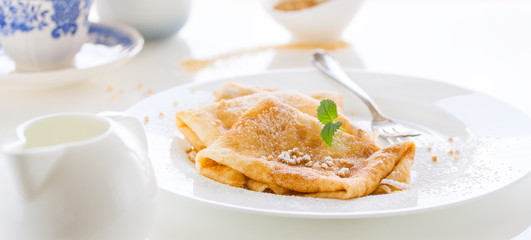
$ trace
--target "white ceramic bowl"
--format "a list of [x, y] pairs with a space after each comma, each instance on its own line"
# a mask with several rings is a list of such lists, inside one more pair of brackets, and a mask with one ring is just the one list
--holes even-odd
[[273, 8], [284, 0], [264, 0], [264, 5], [266, 9], [274, 19], [291, 32], [293, 36], [293, 41], [297, 42], [316, 43], [328, 43], [340, 41], [342, 38], [342, 33], [362, 4], [363, 0], [329, 0], [308, 8], [292, 11], [284, 11]]

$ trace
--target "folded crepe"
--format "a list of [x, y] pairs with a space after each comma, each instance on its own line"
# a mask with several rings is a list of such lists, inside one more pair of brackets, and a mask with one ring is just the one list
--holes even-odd
[[[210, 145], [220, 136], [226, 131], [230, 129], [235, 122], [250, 108], [263, 98], [270, 97], [274, 97], [287, 104], [311, 116], [317, 118], [317, 109], [320, 104], [320, 101], [295, 91], [273, 91], [271, 92], [264, 92], [247, 95], [226, 100], [221, 100], [202, 107], [180, 111], [176, 113], [176, 124], [178, 129], [185, 137], [194, 149], [192, 155]], [[373, 141], [373, 148], [378, 148], [378, 143], [374, 141], [374, 137], [361, 130], [353, 126], [348, 118], [339, 112], [337, 120], [343, 122], [343, 127], [346, 132], [357, 135], [361, 138], [366, 138], [368, 142]]]
[[334, 137], [333, 146], [329, 147], [321, 140], [320, 131], [322, 125], [317, 119], [283, 102], [277, 98], [269, 96], [260, 100], [240, 117], [235, 123], [208, 147], [198, 152], [196, 158], [196, 167], [201, 175], [229, 185], [264, 192], [270, 192], [281, 194], [328, 198], [348, 199], [387, 191], [377, 192], [383, 187], [401, 189], [401, 185], [410, 183], [397, 183], [392, 179], [384, 180], [400, 167], [400, 174], [404, 174], [409, 182], [410, 167], [414, 157], [415, 147], [414, 142], [406, 141], [380, 149], [362, 135], [352, 134], [345, 131], [338, 131]]
[[273, 92], [278, 90], [274, 89], [264, 88], [259, 86], [229, 82], [224, 82], [214, 93], [215, 97], [215, 101], [225, 100], [243, 96], [250, 95], [255, 93], [268, 92]]
[[[265, 88], [258, 86], [238, 83], [230, 82], [224, 82], [214, 93], [215, 97], [215, 101], [226, 100], [253, 94], [257, 93], [270, 92], [278, 91], [278, 89], [273, 89]], [[343, 102], [342, 95], [336, 92], [330, 91], [315, 91], [307, 93], [307, 95], [313, 98], [318, 100], [329, 99], [334, 101], [337, 105], [338, 111], [342, 112]]]

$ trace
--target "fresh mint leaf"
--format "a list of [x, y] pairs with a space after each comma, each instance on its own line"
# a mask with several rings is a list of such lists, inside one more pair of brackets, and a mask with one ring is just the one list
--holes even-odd
[[324, 142], [330, 147], [332, 147], [333, 136], [334, 136], [336, 131], [341, 127], [343, 123], [340, 121], [336, 122], [330, 122], [324, 125], [324, 126], [321, 132], [321, 136]]
[[317, 112], [318, 120], [324, 125], [325, 125], [334, 121], [333, 120], [337, 118], [338, 117], [337, 110], [337, 106], [335, 102], [329, 99], [325, 99], [321, 100], [320, 105], [317, 110]]
[[324, 142], [330, 147], [332, 147], [333, 138], [337, 130], [341, 127], [343, 123], [341, 121], [335, 122], [334, 121], [338, 116], [336, 103], [333, 101], [328, 99], [324, 99], [320, 101], [320, 105], [317, 110], [318, 119], [324, 126], [321, 131], [321, 136]]

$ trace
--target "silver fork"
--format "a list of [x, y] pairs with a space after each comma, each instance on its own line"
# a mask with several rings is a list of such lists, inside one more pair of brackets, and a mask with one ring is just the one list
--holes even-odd
[[421, 132], [404, 126], [387, 117], [382, 113], [369, 95], [363, 90], [347, 75], [334, 58], [325, 51], [321, 49], [316, 49], [313, 54], [312, 64], [321, 71], [347, 88], [357, 95], [367, 106], [372, 116], [372, 121], [371, 126], [374, 131], [379, 131], [379, 136], [385, 139], [390, 143], [393, 143], [402, 138], [413, 137], [421, 135]]

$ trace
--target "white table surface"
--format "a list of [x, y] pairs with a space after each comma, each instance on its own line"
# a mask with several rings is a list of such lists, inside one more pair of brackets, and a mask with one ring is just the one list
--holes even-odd
[[[531, 117], [531, 0], [367, 0], [343, 36], [353, 47], [335, 53], [344, 66], [379, 72], [400, 74], [437, 80], [469, 88], [499, 98]], [[52, 89], [16, 89], [0, 85], [0, 137], [23, 121], [45, 114], [70, 111], [97, 112], [107, 110], [124, 110], [150, 95], [181, 84], [196, 81], [207, 81], [223, 77], [260, 73], [271, 69], [301, 67], [309, 67], [309, 51], [277, 51], [271, 50], [224, 59], [198, 72], [187, 72], [180, 65], [180, 61], [191, 58], [210, 58], [235, 51], [289, 42], [290, 34], [271, 19], [257, 0], [194, 0], [189, 20], [180, 33], [169, 39], [146, 43], [142, 52], [122, 67], [80, 84]], [[182, 199], [163, 191], [159, 193], [158, 207], [150, 232], [150, 240], [181, 239], [513, 239], [531, 239], [531, 177], [529, 176], [497, 192], [472, 202], [436, 211], [403, 216], [350, 220], [308, 220], [266, 216], [232, 211]]]

